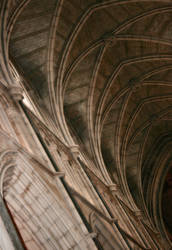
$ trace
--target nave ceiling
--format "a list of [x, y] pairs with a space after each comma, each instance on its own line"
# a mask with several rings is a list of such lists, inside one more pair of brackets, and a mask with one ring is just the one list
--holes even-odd
[[77, 141], [87, 156], [101, 173], [102, 179], [109, 184], [110, 180], [119, 185], [122, 194], [126, 196], [131, 207], [141, 209], [146, 206], [151, 209], [150, 194], [153, 195], [152, 185], [155, 181], [155, 177], [165, 174], [170, 166], [171, 153], [172, 119], [172, 22], [171, 16], [172, 10], [172, 2], [167, 0], [158, 1], [126, 0], [121, 1], [113, 0], [100, 1], [92, 0], [66, 0], [62, 1], [50, 0], [14, 0], [9, 3], [7, 25], [7, 37], [9, 52], [9, 58], [25, 80], [25, 87], [42, 111], [46, 109], [52, 119], [55, 123], [66, 144], [70, 145], [74, 143], [72, 134], [74, 134]]

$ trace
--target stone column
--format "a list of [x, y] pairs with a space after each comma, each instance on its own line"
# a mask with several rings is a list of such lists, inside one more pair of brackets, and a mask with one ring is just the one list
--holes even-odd
[[0, 221], [0, 242], [3, 248], [3, 250], [23, 250], [25, 249], [21, 242], [20, 238], [18, 234], [11, 218], [5, 204], [1, 195], [0, 196], [0, 216], [1, 214]]
[[3, 221], [1, 217], [0, 218], [0, 249], [5, 250], [13, 250], [15, 249], [10, 238], [8, 233], [6, 229]]
[[42, 155], [44, 154], [44, 150], [43, 152], [40, 146], [40, 143], [37, 138], [34, 131], [25, 115], [18, 102], [23, 100], [23, 90], [20, 86], [16, 85], [13, 85], [9, 87], [9, 93], [12, 98], [12, 101], [10, 106], [8, 107], [7, 112], [10, 121], [17, 138], [18, 142], [23, 146], [30, 152], [33, 154], [37, 155], [40, 159], [43, 159]]
[[17, 107], [17, 102], [23, 99], [23, 91], [21, 87], [16, 85], [13, 85], [9, 87], [9, 93], [11, 96], [13, 100], [7, 110], [7, 114], [11, 123], [12, 126], [15, 132], [17, 139], [20, 143], [22, 145], [28, 148], [28, 149], [30, 148], [26, 140], [23, 135], [23, 131], [25, 131], [25, 129], [23, 125], [22, 116], [21, 112], [20, 111], [18, 105]]

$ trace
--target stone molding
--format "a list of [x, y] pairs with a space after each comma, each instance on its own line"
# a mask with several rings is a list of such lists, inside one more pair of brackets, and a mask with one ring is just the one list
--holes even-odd
[[73, 155], [78, 156], [79, 154], [79, 145], [73, 145], [69, 147], [70, 150]]
[[135, 214], [136, 218], [141, 219], [143, 218], [143, 212], [140, 210], [136, 210], [138, 211], [134, 211], [134, 216]]
[[23, 99], [24, 98], [23, 95], [23, 91], [22, 87], [21, 87], [17, 85], [14, 85], [9, 87], [9, 92], [11, 96], [12, 96], [15, 101], [19, 101]]
[[117, 184], [113, 183], [114, 184], [110, 184], [108, 187], [111, 193], [112, 192], [118, 192], [119, 191], [119, 187], [121, 187]]
[[59, 172], [61, 171], [53, 173], [53, 178], [55, 179], [64, 178], [65, 177], [65, 173], [63, 172]]
[[134, 93], [142, 87], [142, 81], [141, 83], [139, 79], [130, 79], [129, 83], [129, 87], [130, 87], [132, 92], [134, 92]]
[[1, 152], [0, 153], [0, 192], [3, 198], [4, 193], [8, 188], [9, 185], [10, 187], [10, 181], [11, 181], [14, 169], [17, 163], [18, 153], [18, 151], [10, 148]]
[[110, 47], [114, 46], [115, 44], [116, 46], [117, 40], [116, 36], [112, 33], [108, 34], [110, 33], [108, 33], [104, 35], [103, 38], [102, 38], [105, 45], [105, 46]]

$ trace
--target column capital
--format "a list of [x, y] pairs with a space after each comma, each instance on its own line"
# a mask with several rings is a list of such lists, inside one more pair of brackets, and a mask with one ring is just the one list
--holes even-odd
[[142, 219], [143, 217], [143, 212], [140, 210], [136, 210], [135, 209], [134, 214], [138, 219]]
[[21, 87], [17, 85], [11, 85], [9, 88], [9, 92], [11, 96], [12, 96], [15, 101], [19, 101], [23, 99], [23, 91], [22, 87]]
[[117, 184], [113, 183], [108, 186], [108, 187], [111, 192], [115, 192], [119, 191], [119, 187], [121, 187]]
[[74, 154], [76, 156], [80, 155], [79, 154], [79, 145], [71, 145], [69, 148], [72, 154]]

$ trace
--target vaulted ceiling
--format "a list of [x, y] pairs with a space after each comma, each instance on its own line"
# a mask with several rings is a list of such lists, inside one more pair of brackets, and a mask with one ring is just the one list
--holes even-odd
[[122, 193], [127, 197], [130, 205], [142, 209], [145, 204], [150, 205], [146, 198], [148, 191], [153, 192], [148, 187], [153, 180], [152, 173], [158, 172], [157, 168], [165, 167], [172, 154], [172, 60], [172, 2], [168, 0], [120, 0], [86, 0], [48, 0], [13, 0], [9, 10], [8, 25], [9, 52], [11, 61], [27, 81], [26, 88], [31, 94], [37, 96], [39, 101], [48, 110], [68, 145], [73, 143], [71, 134], [74, 133], [83, 150], [102, 174], [102, 178], [108, 183], [109, 177], [119, 185]]

